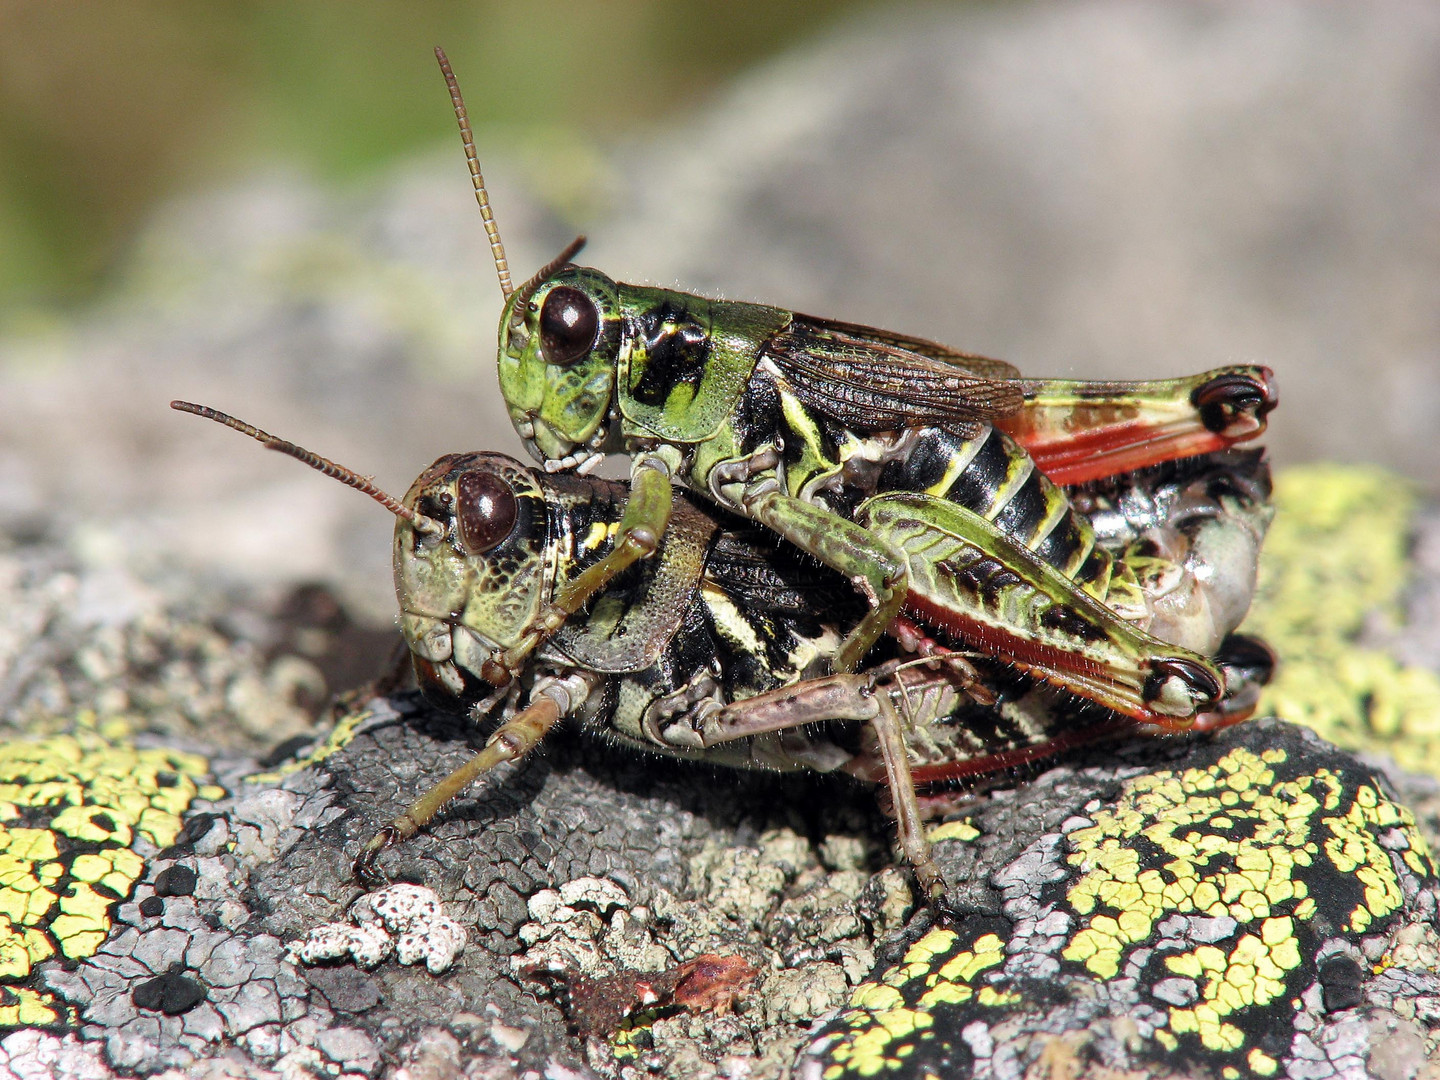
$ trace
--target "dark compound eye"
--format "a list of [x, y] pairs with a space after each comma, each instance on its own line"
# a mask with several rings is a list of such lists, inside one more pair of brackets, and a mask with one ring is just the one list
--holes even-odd
[[464, 473], [458, 480], [459, 501], [458, 520], [460, 539], [470, 554], [483, 554], [495, 548], [509, 536], [514, 527], [517, 516], [517, 501], [513, 491], [501, 478], [490, 472], [477, 471]]
[[599, 313], [594, 303], [584, 292], [569, 286], [557, 286], [549, 291], [541, 309], [539, 323], [541, 351], [547, 363], [562, 366], [569, 366], [588, 354], [594, 344], [599, 324]]

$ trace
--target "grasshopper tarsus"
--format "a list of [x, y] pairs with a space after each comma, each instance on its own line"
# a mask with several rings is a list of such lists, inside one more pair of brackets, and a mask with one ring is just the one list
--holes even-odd
[[378, 858], [382, 852], [400, 842], [403, 838], [393, 823], [384, 827], [363, 847], [352, 863], [352, 871], [354, 878], [371, 890], [381, 888], [390, 884], [388, 876], [378, 869]]

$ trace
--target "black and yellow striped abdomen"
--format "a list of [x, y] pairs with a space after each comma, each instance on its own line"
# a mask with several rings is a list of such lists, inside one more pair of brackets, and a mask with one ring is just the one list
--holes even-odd
[[993, 523], [998, 530], [1074, 581], [1102, 586], [1109, 571], [1109, 555], [1096, 547], [1094, 530], [1089, 521], [1073, 509], [1066, 494], [1039, 471], [1026, 451], [1005, 434], [987, 425], [977, 435], [966, 439], [940, 428], [920, 429], [906, 453], [887, 462], [879, 474], [877, 491], [912, 491], [952, 501]]
[[950, 501], [992, 523], [999, 532], [1104, 602], [1121, 579], [1130, 577], [1109, 551], [1098, 545], [1093, 524], [1073, 507], [1067, 493], [1041, 473], [1025, 450], [1009, 436], [986, 423], [972, 436], [933, 426], [863, 437], [836, 431], [824, 419], [781, 388], [777, 411], [786, 449], [790, 452], [786, 485], [793, 493], [808, 485], [826, 489], [826, 501], [843, 513], [853, 511], [855, 501], [883, 492], [912, 492]]

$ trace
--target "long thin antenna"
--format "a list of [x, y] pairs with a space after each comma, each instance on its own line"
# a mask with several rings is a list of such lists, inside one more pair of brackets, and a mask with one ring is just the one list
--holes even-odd
[[286, 454], [333, 478], [370, 496], [395, 515], [405, 520], [418, 532], [442, 536], [446, 530], [439, 522], [408, 507], [376, 486], [373, 481], [291, 442], [276, 437], [252, 425], [212, 408], [179, 400], [170, 402], [171, 408], [215, 421], [256, 439], [268, 449]]
[[493, 215], [474, 143], [473, 133], [460, 90], [444, 50], [437, 45], [435, 54], [449, 91], [460, 132], [476, 198], [490, 244], [503, 295], [507, 301], [514, 290], [504, 248]]
[[572, 261], [574, 257], [585, 245], [587, 241], [583, 234], [575, 238], [562, 252], [545, 265], [519, 288], [516, 301], [511, 310], [515, 318], [523, 318], [524, 309], [530, 297], [539, 286], [561, 268]]

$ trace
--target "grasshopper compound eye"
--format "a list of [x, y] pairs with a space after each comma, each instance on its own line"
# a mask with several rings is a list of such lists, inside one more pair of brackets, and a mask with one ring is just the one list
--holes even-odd
[[460, 539], [471, 555], [485, 554], [498, 546], [512, 534], [517, 518], [517, 501], [513, 490], [502, 478], [492, 472], [476, 470], [465, 473], [459, 477], [457, 517]]
[[539, 323], [541, 352], [547, 364], [569, 366], [587, 355], [594, 346], [599, 326], [599, 313], [594, 303], [583, 291], [564, 285], [550, 289], [542, 305]]

